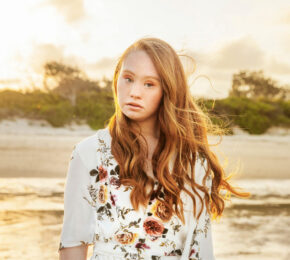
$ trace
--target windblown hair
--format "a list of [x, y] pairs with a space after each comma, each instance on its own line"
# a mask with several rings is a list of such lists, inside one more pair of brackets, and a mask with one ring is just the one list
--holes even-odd
[[[143, 37], [127, 48], [118, 60], [114, 74], [112, 88], [114, 96], [115, 112], [108, 124], [110, 133], [112, 137], [111, 148], [112, 153], [119, 165], [120, 182], [124, 185], [133, 187], [130, 195], [130, 199], [134, 209], [138, 210], [140, 204], [146, 207], [153, 192], [154, 184], [153, 179], [147, 176], [144, 170], [148, 149], [148, 145], [140, 129], [132, 128], [134, 122], [121, 112], [117, 99], [117, 83], [122, 64], [130, 52], [138, 50], [144, 50], [151, 59], [160, 77], [163, 94], [157, 113], [157, 121], [160, 125], [160, 133], [158, 143], [152, 157], [152, 167], [154, 176], [158, 179], [157, 198], [163, 202], [171, 217], [174, 213], [184, 224], [183, 204], [180, 196], [182, 189], [192, 198], [194, 207], [194, 217], [199, 218], [204, 206], [213, 217], [221, 216], [225, 206], [226, 197], [221, 194], [221, 189], [241, 197], [248, 197], [249, 193], [239, 192], [228, 183], [225, 173], [216, 156], [209, 148], [207, 137], [208, 131], [223, 133], [222, 129], [212, 124], [208, 116], [199, 108], [190, 92], [183, 66], [178, 55], [170, 45], [161, 39]], [[206, 172], [201, 185], [195, 182], [195, 164], [198, 157], [206, 161]], [[198, 215], [196, 215], [196, 200], [194, 193], [201, 200], [202, 206]], [[205, 183], [208, 176], [213, 180], [210, 194]], [[145, 188], [148, 183], [152, 191], [147, 195]], [[173, 158], [173, 168], [171, 173], [169, 169], [169, 163]], [[192, 192], [185, 188], [186, 183], [192, 188]], [[197, 190], [204, 192], [204, 201]], [[162, 187], [165, 192], [160, 192]]]

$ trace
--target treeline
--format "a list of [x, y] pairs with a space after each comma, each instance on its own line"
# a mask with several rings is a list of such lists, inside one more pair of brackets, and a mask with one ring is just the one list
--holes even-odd
[[[50, 123], [53, 127], [61, 127], [74, 121], [77, 123], [86, 122], [91, 128], [96, 129], [104, 127], [105, 123], [114, 112], [113, 95], [111, 88], [112, 81], [105, 78], [99, 81], [92, 81], [82, 72], [77, 68], [70, 67], [56, 62], [46, 63], [43, 77], [44, 81], [43, 84], [44, 88], [26, 92], [16, 91], [7, 89], [0, 91], [0, 120], [16, 117], [21, 117], [35, 119], [43, 119]], [[230, 129], [234, 126], [238, 126], [251, 134], [260, 134], [264, 133], [272, 126], [290, 127], [290, 110], [289, 91], [287, 88], [278, 86], [277, 82], [265, 77], [261, 71], [257, 72], [253, 72], [241, 71], [233, 76], [233, 80], [232, 89], [229, 97], [221, 100], [199, 99], [196, 101], [204, 111], [208, 113], [213, 123]]]
[[232, 126], [238, 126], [242, 129], [251, 134], [264, 134], [271, 126], [277, 126], [289, 128], [290, 126], [290, 101], [279, 100], [275, 101], [265, 100], [255, 100], [244, 97], [230, 97], [220, 100], [199, 100], [200, 105], [203, 107], [203, 110], [208, 112], [213, 123], [229, 129], [229, 133], [232, 133]]
[[232, 129], [233, 126], [238, 126], [244, 130], [251, 134], [263, 134], [272, 126], [290, 127], [290, 86], [288, 85], [281, 86], [278, 82], [264, 75], [263, 71], [248, 71], [244, 70], [233, 75], [232, 80], [232, 88], [229, 93], [229, 97], [225, 99], [215, 101], [213, 100], [205, 100], [204, 103], [205, 104], [204, 108], [211, 116], [211, 120], [215, 123]]

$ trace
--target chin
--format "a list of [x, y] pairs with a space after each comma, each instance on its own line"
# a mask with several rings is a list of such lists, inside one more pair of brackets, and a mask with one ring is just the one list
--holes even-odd
[[138, 120], [139, 117], [137, 115], [137, 117], [129, 113], [123, 112], [123, 115], [132, 120]]
[[144, 121], [143, 120], [142, 118], [134, 117], [129, 117], [127, 116], [130, 120], [138, 122], [140, 121]]
[[144, 121], [144, 119], [140, 117], [130, 116], [126, 115], [130, 120], [138, 122]]
[[135, 120], [139, 119], [143, 118], [139, 115], [139, 117], [137, 113], [136, 114], [131, 112], [132, 111], [128, 112], [126, 110], [125, 114], [124, 112], [122, 113], [128, 117], [128, 118], [133, 119], [137, 119]]

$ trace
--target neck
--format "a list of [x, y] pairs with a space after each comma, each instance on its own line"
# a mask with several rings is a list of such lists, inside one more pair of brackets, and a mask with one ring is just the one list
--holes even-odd
[[146, 138], [155, 139], [159, 139], [160, 132], [160, 128], [159, 126], [156, 122], [150, 122], [146, 121], [148, 122], [136, 122], [140, 128], [141, 130], [141, 134]]

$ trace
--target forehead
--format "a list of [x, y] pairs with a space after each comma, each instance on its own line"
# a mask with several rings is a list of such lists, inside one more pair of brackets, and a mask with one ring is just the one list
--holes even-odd
[[127, 70], [125, 71], [130, 71], [137, 75], [144, 76], [153, 76], [158, 77], [158, 73], [155, 66], [150, 57], [145, 51], [141, 50], [136, 50], [138, 51], [133, 51], [127, 55], [127, 56], [124, 60], [121, 67], [121, 72]]

